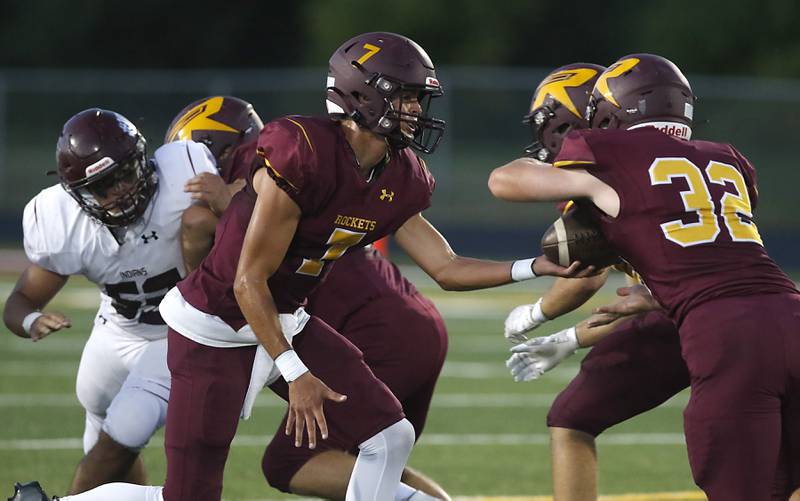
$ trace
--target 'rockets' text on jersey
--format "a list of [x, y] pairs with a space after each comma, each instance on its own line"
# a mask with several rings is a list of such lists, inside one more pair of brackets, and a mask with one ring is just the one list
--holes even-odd
[[198, 310], [218, 316], [236, 330], [246, 324], [233, 293], [233, 283], [244, 237], [256, 199], [251, 177], [257, 169], [264, 169], [299, 207], [302, 213], [295, 235], [281, 265], [268, 282], [279, 313], [291, 313], [304, 303], [307, 296], [325, 275], [333, 262], [349, 250], [362, 247], [396, 230], [411, 217], [429, 206], [434, 182], [424, 163], [409, 148], [392, 152], [392, 156], [372, 174], [372, 180], [364, 179], [360, 173], [353, 153], [338, 123], [328, 118], [288, 117], [268, 123], [258, 138], [258, 153], [261, 159], [251, 174], [247, 187], [235, 196], [218, 223], [214, 247], [199, 268], [178, 285], [183, 298]]

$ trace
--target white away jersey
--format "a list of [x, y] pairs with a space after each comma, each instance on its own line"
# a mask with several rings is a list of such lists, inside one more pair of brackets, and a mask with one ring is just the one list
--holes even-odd
[[154, 155], [158, 180], [156, 191], [142, 218], [126, 228], [120, 245], [109, 229], [87, 215], [59, 184], [43, 190], [26, 205], [23, 217], [24, 245], [29, 261], [60, 275], [83, 275], [99, 286], [101, 293], [101, 304], [97, 315], [100, 321], [112, 323], [130, 333], [151, 339], [166, 336], [166, 327], [158, 311], [158, 305], [163, 297], [185, 274], [180, 243], [180, 226], [182, 213], [191, 203], [190, 195], [183, 191], [185, 182], [201, 172], [217, 173], [214, 159], [204, 145], [186, 140], [163, 145]]

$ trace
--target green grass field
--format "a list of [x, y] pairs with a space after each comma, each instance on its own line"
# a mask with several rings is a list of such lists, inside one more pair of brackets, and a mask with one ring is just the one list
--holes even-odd
[[[545, 418], [550, 402], [576, 373], [581, 353], [539, 380], [529, 383], [512, 383], [504, 365], [509, 344], [502, 338], [502, 321], [511, 306], [537, 298], [550, 282], [543, 280], [475, 293], [442, 293], [415, 271], [411, 273], [424, 292], [434, 299], [446, 319], [450, 333], [450, 353], [437, 389], [425, 434], [415, 448], [409, 464], [439, 481], [452, 494], [458, 496], [537, 496], [551, 493], [548, 442]], [[87, 282], [73, 279], [52, 305], [72, 317], [73, 328], [34, 344], [5, 332], [0, 341], [0, 498], [11, 493], [12, 482], [37, 479], [53, 494], [64, 493], [81, 453], [83, 414], [74, 394], [74, 379], [83, 343], [87, 339], [97, 300], [96, 288]], [[682, 409], [689, 395], [684, 393], [657, 409], [608, 431], [599, 440], [601, 494], [650, 493], [695, 490], [689, 471], [682, 434]], [[266, 486], [260, 471], [260, 457], [284, 410], [284, 403], [267, 391], [260, 396], [252, 419], [241, 424], [226, 469], [224, 496], [228, 500], [293, 499]], [[162, 482], [164, 474], [163, 434], [158, 434], [144, 453], [153, 484]], [[543, 326], [541, 336], [577, 322], [595, 305], [611, 299], [615, 285], [611, 283], [581, 311]], [[13, 285], [9, 276], [0, 281], [0, 295], [5, 298]], [[649, 497], [623, 499], [657, 499]]]

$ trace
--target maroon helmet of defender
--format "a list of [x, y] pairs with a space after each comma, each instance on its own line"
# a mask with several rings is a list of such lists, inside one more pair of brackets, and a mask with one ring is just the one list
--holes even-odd
[[[327, 85], [326, 102], [328, 114], [335, 118], [346, 118], [354, 120], [359, 125], [388, 138], [391, 145], [396, 148], [411, 147], [420, 152], [429, 153], [433, 152], [441, 139], [445, 126], [445, 121], [429, 116], [431, 99], [442, 95], [443, 91], [430, 58], [418, 44], [406, 37], [388, 32], [365, 33], [350, 39], [337, 49], [330, 58]], [[403, 99], [417, 99], [421, 109], [420, 114], [403, 112]]]
[[592, 128], [630, 129], [646, 125], [662, 128], [672, 128], [668, 132], [679, 137], [690, 139], [695, 97], [687, 80], [678, 67], [670, 61], [660, 56], [649, 54], [634, 54], [622, 57], [607, 69], [598, 79], [593, 90], [587, 110], [587, 118]]
[[588, 128], [589, 124], [585, 117], [585, 113], [592, 90], [600, 74], [606, 69], [602, 66], [586, 63], [574, 63], [556, 69], [546, 76], [537, 87], [532, 98], [528, 114], [523, 117], [523, 123], [530, 126], [533, 141], [525, 147], [525, 153], [543, 162], [550, 162], [559, 152], [564, 138], [571, 130]]
[[155, 191], [157, 180], [153, 167], [146, 159], [146, 143], [144, 138], [130, 121], [121, 115], [112, 111], [93, 108], [77, 113], [65, 123], [57, 143], [56, 156], [59, 177], [63, 187], [89, 215], [108, 227], [122, 227], [135, 222], [144, 212]]
[[241, 144], [257, 137], [263, 126], [263, 122], [250, 103], [239, 98], [228, 96], [210, 96], [191, 103], [178, 113], [168, 128], [165, 138], [165, 143], [181, 140], [189, 140], [205, 144], [217, 161], [220, 171], [225, 171], [232, 152]]

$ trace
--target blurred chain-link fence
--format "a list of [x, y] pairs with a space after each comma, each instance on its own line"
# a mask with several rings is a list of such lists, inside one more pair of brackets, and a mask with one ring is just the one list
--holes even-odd
[[[54, 169], [54, 147], [63, 122], [76, 112], [94, 105], [123, 113], [141, 128], [148, 140], [151, 152], [162, 143], [164, 132], [174, 115], [189, 102], [208, 94], [234, 94], [252, 102], [265, 120], [288, 114], [316, 114], [322, 112], [325, 68], [205, 71], [79, 70], [0, 71], [0, 240], [6, 246], [20, 246], [20, 216], [25, 203], [42, 188], [56, 182], [55, 177], [46, 177], [44, 172]], [[485, 189], [489, 170], [518, 156], [530, 137], [520, 118], [526, 113], [533, 89], [548, 70], [542, 68], [446, 67], [438, 71], [447, 94], [434, 104], [434, 114], [448, 121], [445, 138], [439, 150], [427, 161], [437, 180], [437, 194], [427, 216], [444, 231], [460, 252], [500, 256], [534, 252], [540, 230], [552, 221], [555, 213], [547, 208], [498, 202]], [[800, 126], [800, 80], [775, 80], [688, 75], [699, 98], [696, 108], [694, 137], [732, 143], [752, 160], [759, 172], [760, 198], [757, 217], [771, 254], [785, 264], [800, 268], [800, 259], [794, 251], [800, 242], [798, 188], [800, 175], [794, 151]]]

